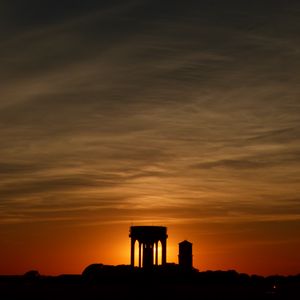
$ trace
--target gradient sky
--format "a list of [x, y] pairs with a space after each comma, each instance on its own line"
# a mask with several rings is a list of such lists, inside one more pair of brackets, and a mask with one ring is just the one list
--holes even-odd
[[177, 243], [186, 238], [193, 243], [195, 265], [199, 270], [235, 269], [241, 272], [261, 274], [295, 274], [300, 272], [300, 2], [291, 0], [135, 0], [71, 0], [0, 0], [0, 274], [21, 274], [31, 269], [38, 269], [42, 274], [79, 273], [90, 263], [129, 264], [129, 245], [128, 230], [130, 225], [168, 225], [168, 261], [177, 263]]

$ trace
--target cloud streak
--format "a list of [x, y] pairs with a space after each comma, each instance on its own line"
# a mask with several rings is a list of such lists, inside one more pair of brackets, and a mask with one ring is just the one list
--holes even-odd
[[[252, 204], [243, 208], [245, 213], [253, 208], [259, 210], [263, 200], [278, 219], [277, 205], [288, 197], [295, 198], [299, 191], [297, 185], [299, 178], [299, 86], [295, 80], [299, 77], [298, 26], [295, 3], [289, 8], [273, 2], [271, 7], [258, 5], [258, 1], [246, 2], [247, 10], [234, 0], [214, 6], [208, 1], [191, 1], [190, 6], [177, 1], [158, 5], [156, 1], [100, 1], [90, 1], [82, 6], [64, 1], [60, 9], [41, 10], [35, 1], [28, 1], [33, 12], [17, 22], [17, 12], [21, 6], [6, 4], [14, 20], [2, 19], [2, 25], [8, 25], [14, 36], [2, 34], [0, 53], [2, 58], [1, 73], [0, 133], [3, 141], [0, 147], [1, 213], [4, 220], [8, 210], [13, 214], [23, 209], [19, 199], [28, 206], [23, 212], [31, 220], [36, 219], [28, 212], [44, 210], [50, 214], [59, 211], [69, 220], [77, 209], [90, 211], [89, 207], [99, 207], [98, 218], [105, 220], [106, 211], [102, 207], [108, 205], [117, 210], [125, 206], [129, 211], [110, 215], [116, 222], [127, 220], [126, 214], [138, 210], [137, 219], [151, 218], [161, 210], [161, 218], [170, 218], [175, 215], [182, 219], [219, 218], [216, 214], [219, 206], [231, 209], [229, 198], [238, 208], [240, 201]], [[198, 217], [191, 212], [184, 216], [180, 214], [182, 207], [197, 206]], [[72, 197], [83, 206], [72, 208]], [[204, 206], [208, 213], [204, 217], [199, 212]], [[278, 29], [277, 21], [279, 16], [284, 19]], [[54, 205], [50, 208], [46, 205], [51, 197]], [[45, 206], [39, 206], [36, 202], [37, 197]], [[289, 209], [290, 203], [286, 203], [284, 208]]]

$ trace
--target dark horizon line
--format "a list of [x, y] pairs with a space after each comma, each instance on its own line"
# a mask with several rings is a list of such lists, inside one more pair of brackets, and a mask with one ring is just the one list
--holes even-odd
[[234, 273], [238, 275], [242, 275], [252, 277], [258, 277], [262, 278], [277, 277], [285, 278], [292, 277], [300, 277], [300, 271], [297, 273], [285, 274], [275, 273], [266, 275], [262, 275], [257, 273], [251, 273], [241, 272], [235, 269], [226, 269], [228, 270], [221, 269], [213, 270], [209, 269], [205, 270], [198, 270], [197, 268], [193, 268], [190, 270], [185, 270], [180, 268], [178, 264], [174, 263], [167, 263], [166, 266], [158, 265], [160, 266], [155, 266], [151, 269], [146, 270], [142, 268], [136, 267], [138, 266], [133, 267], [129, 264], [109, 265], [98, 263], [93, 263], [84, 268], [84, 270], [80, 273], [71, 273], [49, 274], [45, 274], [41, 273], [36, 269], [31, 269], [27, 271], [22, 274], [0, 274], [0, 278], [7, 277], [24, 277], [33, 275], [33, 277], [49, 277], [72, 276], [83, 276], [84, 271], [89, 267], [97, 265], [103, 267], [102, 271], [105, 272], [109, 269], [117, 271], [121, 269], [126, 269], [127, 271], [134, 272], [149, 273], [157, 271], [175, 271], [168, 268], [169, 267], [177, 268], [176, 271], [180, 271], [192, 273], [196, 274], [225, 273]]

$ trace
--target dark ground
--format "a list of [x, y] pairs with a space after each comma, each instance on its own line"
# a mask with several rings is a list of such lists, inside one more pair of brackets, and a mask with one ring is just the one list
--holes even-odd
[[124, 299], [204, 299], [296, 299], [300, 299], [300, 275], [287, 277], [277, 276], [264, 277], [242, 274], [232, 271], [187, 272], [175, 270], [155, 270], [151, 272], [147, 272], [140, 270], [131, 270], [127, 266], [115, 267], [107, 267], [98, 265], [84, 271], [83, 275], [40, 276], [37, 272], [30, 272], [22, 276], [0, 276], [0, 300], [13, 299]]

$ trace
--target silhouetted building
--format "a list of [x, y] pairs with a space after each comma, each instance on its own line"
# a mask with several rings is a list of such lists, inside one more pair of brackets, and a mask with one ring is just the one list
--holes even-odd
[[158, 261], [159, 241], [161, 244], [161, 264], [164, 265], [166, 264], [167, 246], [167, 228], [162, 226], [131, 226], [130, 228], [131, 248], [131, 266], [134, 267], [135, 255], [135, 242], [138, 241], [139, 250], [138, 259], [138, 266], [145, 268], [151, 268], [154, 264], [158, 265]]
[[193, 260], [192, 247], [192, 243], [186, 240], [185, 240], [179, 243], [179, 253], [178, 257], [179, 261], [179, 266], [184, 269], [192, 269], [193, 267]]

